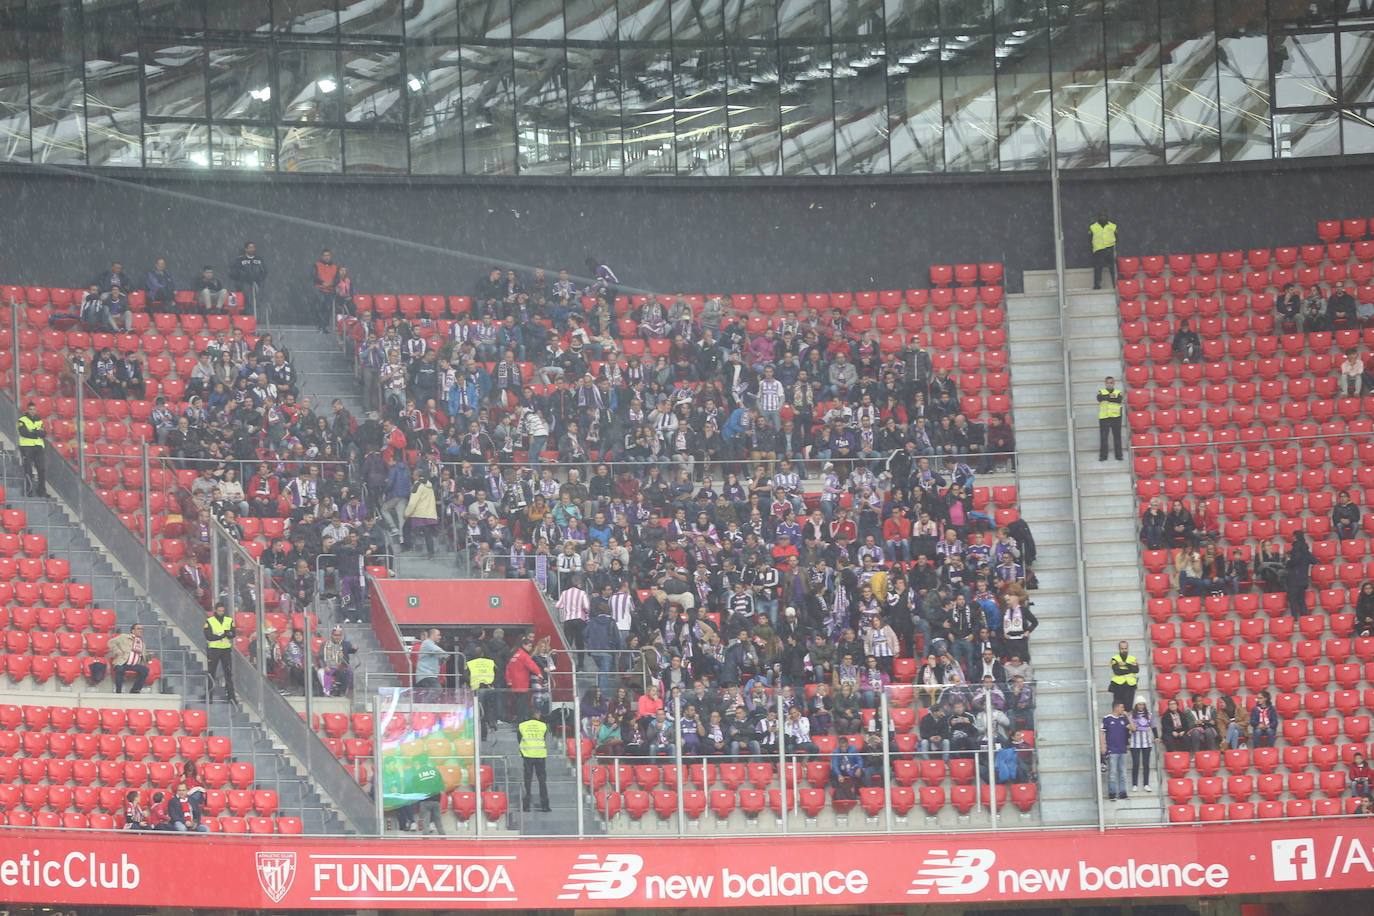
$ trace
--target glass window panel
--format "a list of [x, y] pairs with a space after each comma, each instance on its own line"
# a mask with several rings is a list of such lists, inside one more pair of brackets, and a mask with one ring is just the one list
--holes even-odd
[[673, 41], [712, 42], [719, 43], [724, 40], [724, 21], [723, 0], [675, 0], [670, 6], [672, 21]]
[[717, 45], [692, 47], [674, 44], [677, 61], [675, 70], [676, 86], [675, 128], [678, 173], [686, 175], [726, 175], [729, 171], [725, 86], [726, 68], [723, 49]]
[[[622, 120], [625, 173], [629, 175], [673, 174], [676, 169], [672, 71], [669, 51], [641, 48], [629, 48], [621, 44], [621, 72], [635, 75], [624, 83], [622, 95]], [[623, 36], [625, 23], [623, 18], [621, 22]]]
[[[512, 28], [509, 3], [505, 0], [459, 0], [459, 25], [460, 39], [464, 41], [475, 39], [509, 39], [512, 34]], [[529, 0], [516, 0], [516, 2], [529, 2]]]
[[232, 125], [228, 126], [212, 125], [210, 130], [212, 168], [251, 171], [270, 171], [275, 169], [276, 155], [276, 131], [269, 126]]
[[340, 28], [344, 35], [399, 37], [402, 33], [402, 0], [339, 0], [339, 20]]
[[274, 11], [274, 23], [277, 31], [304, 37], [309, 36], [327, 36], [336, 34], [338, 30], [338, 23], [334, 0], [273, 0]]
[[939, 0], [941, 30], [948, 34], [957, 31], [989, 31], [992, 24], [990, 15], [992, 6], [987, 0]]
[[[1110, 151], [1110, 161], [1112, 166], [1159, 165], [1164, 164], [1164, 144], [1158, 9], [1156, 4], [1152, 1], [1120, 7], [1120, 16], [1109, 15], [1105, 23]], [[1131, 15], [1137, 8], [1140, 14], [1138, 18]]]
[[203, 48], [186, 44], [145, 48], [143, 55], [147, 115], [160, 117], [202, 117], [206, 114], [205, 53]]
[[397, 131], [377, 130], [345, 130], [344, 135], [344, 172], [349, 173], [366, 173], [404, 175], [408, 172], [406, 135]]
[[211, 117], [219, 119], [241, 119], [268, 120], [272, 119], [272, 88], [269, 53], [266, 48], [213, 48], [208, 51]]
[[777, 0], [725, 0], [724, 7], [725, 34], [728, 40], [734, 42], [757, 41], [775, 41], [777, 36]]
[[832, 63], [828, 46], [804, 45], [781, 48], [780, 105], [782, 129], [783, 174], [833, 175], [835, 160], [834, 112], [831, 78]]
[[897, 173], [923, 173], [944, 171], [944, 155], [942, 103], [938, 38], [937, 39], [889, 41], [889, 53], [887, 65], [888, 87], [889, 141], [892, 172]]
[[1048, 28], [1042, 22], [1038, 25], [1028, 24], [999, 33], [999, 40], [994, 50], [996, 77], [1000, 168], [1010, 170], [1047, 168], [1051, 110], [1051, 94]]
[[462, 73], [463, 125], [465, 168], [466, 174], [513, 174], [516, 169], [512, 51], [508, 44], [488, 46], [466, 46], [460, 49]]
[[32, 156], [34, 161], [45, 163], [85, 163], [86, 157], [83, 48], [79, 0], [37, 0], [30, 4], [28, 34]]
[[671, 38], [670, 0], [620, 0], [619, 17], [619, 38], [621, 42], [650, 41], [667, 41]]
[[1347, 110], [1342, 111], [1343, 152], [1348, 155], [1361, 154], [1374, 152], [1374, 110], [1366, 109], [1357, 111]]
[[[136, 20], [145, 31], [155, 31], [174, 30], [180, 32], [188, 30], [199, 31], [205, 27], [205, 11], [201, 0], [139, 0]], [[134, 19], [134, 13], [126, 8], [121, 12], [126, 18]], [[211, 6], [219, 5], [212, 2]]]
[[207, 26], [210, 30], [255, 33], [267, 33], [271, 31], [272, 21], [271, 0], [233, 0], [233, 2], [211, 2], [207, 9]]
[[885, 0], [885, 30], [889, 41], [896, 38], [906, 38], [937, 34], [939, 25], [939, 0]]
[[833, 79], [836, 163], [836, 174], [887, 174], [890, 169], [887, 129], [888, 122], [884, 48], [878, 43], [835, 43], [834, 48], [832, 74]]
[[515, 53], [515, 82], [518, 162], [520, 174], [568, 175], [570, 169], [569, 116], [567, 88], [567, 65], [563, 48], [542, 46], [533, 48], [516, 48]]
[[833, 37], [838, 40], [857, 38], [875, 38], [880, 41], [884, 38], [884, 0], [849, 0], [845, 2], [836, 0], [831, 5], [831, 27]]
[[809, 40], [828, 38], [830, 22], [829, 0], [778, 0], [777, 11], [778, 33], [781, 38]]
[[1269, 18], [1273, 27], [1318, 27], [1334, 22], [1336, 7], [1336, 0], [1275, 0], [1270, 3]]
[[727, 50], [729, 56], [727, 116], [730, 134], [731, 173], [737, 175], [774, 175], [779, 174], [781, 146], [777, 53], [774, 45], [758, 43], [747, 45], [732, 45]]
[[410, 161], [413, 172], [427, 174], [462, 174], [462, 99], [459, 54], [455, 47], [441, 47], [410, 48], [407, 58], [410, 70], [408, 100]]
[[564, 11], [566, 26], [566, 36], [569, 41], [589, 41], [602, 42], [615, 41], [617, 34], [618, 11], [616, 0], [565, 0]]
[[343, 51], [343, 67], [344, 121], [351, 123], [373, 123], [400, 124], [404, 117], [404, 96], [399, 51], [381, 51], [347, 50]]
[[1276, 155], [1280, 158], [1336, 155], [1340, 153], [1340, 123], [1336, 111], [1274, 114], [1274, 132], [1276, 147]]
[[203, 169], [208, 168], [210, 163], [210, 150], [208, 142], [208, 129], [206, 125], [197, 123], [182, 124], [172, 123], [149, 124], [145, 122], [143, 132], [145, 163], [148, 168], [180, 168]]
[[620, 175], [623, 169], [621, 142], [621, 85], [618, 50], [614, 47], [568, 47], [568, 84], [572, 153], [572, 170], [579, 175]]
[[1092, 17], [1077, 15], [1070, 18], [1068, 27], [1055, 33], [1053, 43], [1055, 127], [1060, 167], [1106, 166], [1109, 161], [1107, 138], [1107, 93], [1104, 67], [1102, 22]]
[[24, 0], [3, 0], [0, 4], [0, 162], [27, 162], [31, 159], [28, 69], [25, 22], [26, 12]]
[[1342, 65], [1342, 94], [1344, 104], [1355, 104], [1374, 101], [1374, 31], [1360, 30], [1340, 33]]
[[1374, 23], [1374, 3], [1369, 0], [1338, 0], [1339, 17], [1342, 23]]
[[1280, 108], [1334, 104], [1336, 100], [1336, 87], [1335, 36], [1331, 33], [1274, 35], [1271, 41], [1272, 48], [1271, 67], [1274, 73], [1275, 106]]
[[945, 128], [944, 135], [946, 168], [950, 171], [989, 171], [998, 169], [998, 125], [991, 35], [958, 35], [943, 39], [942, 45]]
[[278, 128], [278, 170], [288, 172], [315, 173], [338, 173], [342, 169], [341, 146], [341, 133], [340, 129], [303, 125]]
[[1161, 42], [1165, 57], [1162, 73], [1166, 155], [1167, 163], [1218, 162], [1220, 154], [1214, 21], [1210, 5], [1202, 9], [1191, 0], [1166, 0], [1161, 5]]
[[112, 4], [89, 4], [84, 11], [87, 133], [89, 165], [137, 167], [142, 165], [142, 133], [136, 22], [125, 7], [114, 9]]
[[453, 41], [457, 39], [458, 27], [457, 0], [408, 0], [404, 5], [404, 25], [406, 40], [412, 42], [443, 40]]
[[[274, 93], [279, 116], [283, 121], [336, 122], [340, 119], [341, 104], [340, 77], [335, 52], [331, 50], [282, 50], [278, 52], [277, 67], [278, 91]], [[287, 158], [282, 147], [282, 162]]]
[[515, 0], [512, 4], [513, 26], [515, 39], [531, 39], [561, 42], [565, 34], [563, 0]]
[[1264, 0], [1236, 0], [1218, 7], [1218, 64], [1221, 137], [1223, 158], [1230, 161], [1271, 158], [1273, 149], [1270, 122], [1270, 101], [1267, 39]]

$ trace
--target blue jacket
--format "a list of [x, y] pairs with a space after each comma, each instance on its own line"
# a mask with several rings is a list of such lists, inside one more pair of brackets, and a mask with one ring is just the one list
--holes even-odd
[[389, 470], [385, 491], [386, 499], [393, 499], [403, 498], [408, 500], [411, 490], [411, 480], [409, 470], [403, 461], [397, 461]]

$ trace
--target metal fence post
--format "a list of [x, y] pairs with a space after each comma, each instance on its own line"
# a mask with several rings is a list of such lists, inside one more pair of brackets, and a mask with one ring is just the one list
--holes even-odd
[[147, 440], [141, 440], [140, 453], [143, 484], [142, 498], [144, 541], [150, 552], [153, 548], [153, 537], [151, 515], [151, 469], [150, 450]]
[[[73, 360], [73, 366], [75, 373], [75, 380], [77, 428], [77, 466], [79, 476], [84, 483], [86, 479], [86, 459], [84, 417], [84, 391], [85, 363], [83, 357]], [[14, 371], [18, 372], [17, 363]]]
[[685, 788], [681, 785], [682, 763], [682, 733], [681, 729], [682, 711], [681, 692], [675, 692], [673, 696], [674, 702], [675, 758], [676, 771], [678, 775], [677, 797], [678, 833], [681, 837], [685, 830]]
[[775, 692], [777, 719], [776, 726], [777, 730], [778, 768], [780, 783], [779, 823], [781, 832], [786, 835], [788, 831], [788, 821], [787, 814], [790, 798], [787, 787], [786, 753], [783, 729], [783, 699], [780, 687]]
[[888, 687], [884, 687], [881, 693], [880, 713], [882, 721], [882, 746], [883, 790], [886, 795], [884, 808], [886, 830], [891, 833], [894, 827], [893, 818], [891, 788], [892, 776], [890, 750], [890, 712]]
[[481, 743], [481, 730], [480, 726], [474, 730], [474, 740], [473, 777], [476, 793], [477, 810], [475, 816], [476, 825], [475, 830], [477, 838], [482, 838], [484, 813], [482, 796], [484, 788], [481, 773], [482, 748]]
[[987, 755], [989, 798], [989, 809], [992, 829], [997, 829], [997, 811], [996, 792], [997, 784], [995, 767], [996, 735], [991, 698], [991, 691], [985, 691], [985, 711], [987, 742]]
[[383, 743], [383, 730], [381, 726], [381, 697], [373, 694], [371, 705], [374, 727], [374, 745], [372, 786], [377, 824], [377, 833], [379, 837], [385, 833], [385, 813], [382, 777]]
[[573, 729], [575, 751], [574, 756], [575, 767], [574, 782], [577, 836], [581, 837], [585, 835], [585, 815], [582, 794], [582, 775], [583, 763], [581, 725], [580, 695], [577, 680], [577, 658], [569, 652], [569, 658], [572, 675]]

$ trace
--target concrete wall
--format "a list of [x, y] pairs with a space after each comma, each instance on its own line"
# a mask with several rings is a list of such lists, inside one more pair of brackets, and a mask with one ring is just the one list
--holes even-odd
[[[198, 179], [117, 171], [15, 169], [0, 172], [0, 210], [8, 223], [0, 239], [0, 283], [80, 286], [116, 257], [140, 277], [157, 255], [165, 255], [176, 277], [188, 282], [205, 262], [222, 267], [247, 238], [270, 260], [272, 302], [289, 311], [298, 306], [313, 258], [326, 245], [348, 267], [360, 292], [468, 293], [489, 264], [580, 268], [583, 257], [592, 253], [614, 267], [625, 286], [661, 292], [820, 291], [927, 286], [929, 264], [1002, 260], [1009, 268], [1008, 287], [1018, 289], [1020, 270], [1053, 267], [1049, 179], [1042, 174], [868, 181], [728, 181], [504, 182], [366, 182], [284, 175]], [[1066, 172], [1063, 189], [1070, 266], [1087, 265], [1087, 225], [1104, 204], [1122, 227], [1121, 253], [1222, 250], [1314, 241], [1317, 220], [1372, 215], [1349, 202], [1367, 199], [1369, 166], [1349, 160], [1256, 168]]]

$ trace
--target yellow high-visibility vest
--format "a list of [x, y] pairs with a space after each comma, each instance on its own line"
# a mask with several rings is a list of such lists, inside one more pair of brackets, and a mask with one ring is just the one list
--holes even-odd
[[470, 686], [474, 689], [485, 686], [489, 686], [494, 683], [495, 666], [493, 661], [488, 658], [478, 658], [467, 661], [467, 666]]
[[547, 724], [535, 718], [519, 723], [518, 730], [520, 736], [519, 749], [521, 756], [529, 758], [544, 758], [548, 755], [545, 743], [545, 737], [547, 730]]
[[227, 634], [234, 626], [234, 620], [226, 616], [222, 619], [212, 614], [206, 621], [206, 625], [211, 632], [212, 636], [207, 645], [212, 648], [231, 648], [231, 642]]
[[1117, 225], [1110, 221], [1104, 225], [1095, 221], [1090, 227], [1092, 235], [1092, 248], [1094, 252], [1114, 247], [1116, 243]]
[[[1120, 684], [1130, 686], [1136, 686], [1138, 680], [1136, 675], [1132, 673], [1122, 674], [1114, 674], [1110, 681], [1114, 684]], [[1137, 663], [1133, 655], [1127, 655], [1123, 660], [1119, 653], [1112, 658], [1113, 665], [1119, 662], [1128, 665], [1136, 665]]]
[[1099, 390], [1099, 395], [1107, 395], [1110, 399], [1099, 399], [1099, 419], [1120, 417], [1122, 413], [1121, 391], [1104, 388]]
[[45, 447], [44, 438], [36, 437], [31, 434], [42, 432], [44, 428], [44, 422], [41, 418], [36, 420], [21, 414], [18, 419], [18, 443], [20, 447]]

